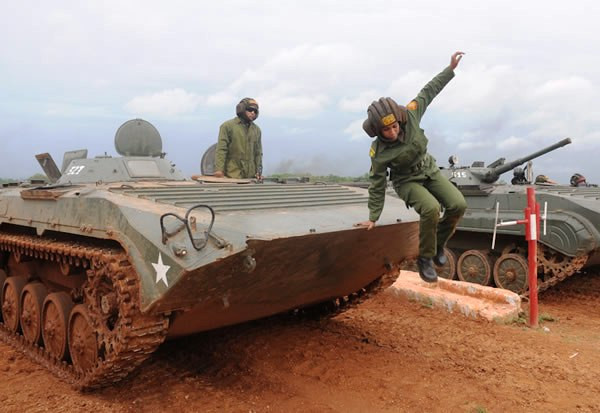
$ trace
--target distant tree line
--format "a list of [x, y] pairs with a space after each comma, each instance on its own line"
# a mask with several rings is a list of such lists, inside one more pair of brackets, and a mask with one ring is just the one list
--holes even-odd
[[308, 173], [304, 174], [281, 173], [277, 174], [272, 174], [268, 176], [271, 178], [288, 179], [298, 177], [308, 177], [310, 182], [331, 182], [335, 183], [348, 182], [356, 182], [367, 181], [369, 180], [368, 173], [366, 173], [358, 177], [354, 176], [340, 176], [331, 174], [327, 175], [313, 175]]
[[37, 173], [25, 179], [13, 178], [0, 178], [0, 184], [19, 182], [22, 182], [34, 180], [43, 180], [47, 182], [48, 180], [45, 174], [39, 173]]

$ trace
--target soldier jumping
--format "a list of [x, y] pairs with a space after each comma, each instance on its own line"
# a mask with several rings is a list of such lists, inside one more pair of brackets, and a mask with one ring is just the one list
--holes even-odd
[[[400, 106], [390, 97], [382, 97], [377, 101], [373, 101], [367, 110], [368, 117], [363, 124], [363, 128], [370, 137], [377, 137], [371, 145], [370, 152], [371, 164], [369, 194], [369, 220], [356, 224], [369, 230], [373, 228], [383, 209], [386, 189], [386, 175], [390, 170], [390, 179], [397, 194], [402, 199], [420, 215], [419, 257], [417, 261], [420, 277], [427, 282], [437, 282], [437, 274], [433, 264], [442, 265], [448, 261], [444, 254], [444, 247], [454, 231], [467, 206], [465, 199], [457, 188], [441, 174], [435, 160], [427, 151], [428, 140], [420, 126], [420, 121], [430, 103], [454, 76], [454, 70], [465, 53], [457, 51], [451, 57], [450, 65], [429, 82], [406, 107]], [[441, 205], [445, 211], [440, 219]]]

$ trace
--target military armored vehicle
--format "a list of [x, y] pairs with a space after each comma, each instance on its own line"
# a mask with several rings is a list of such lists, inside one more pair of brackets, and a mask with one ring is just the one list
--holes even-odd
[[400, 261], [417, 254], [418, 217], [396, 199], [389, 199], [379, 225], [371, 231], [352, 227], [367, 217], [367, 195], [363, 189], [324, 184], [288, 184], [230, 183], [225, 179], [211, 183], [186, 179], [164, 155], [160, 134], [150, 123], [137, 118], [124, 123], [116, 133], [115, 144], [119, 157], [105, 155], [87, 159], [87, 150], [68, 152], [60, 170], [47, 153], [36, 156], [52, 183], [43, 186], [28, 184], [5, 185], [0, 191], [0, 278], [2, 309], [1, 338], [79, 389], [107, 386], [127, 376], [167, 338], [178, 337], [288, 311], [317, 306], [335, 313], [364, 299], [394, 281]]
[[[570, 143], [569, 138], [519, 159], [507, 163], [503, 157], [486, 166], [481, 161], [469, 166], [458, 167], [450, 158], [450, 168], [442, 168], [442, 172], [460, 189], [468, 203], [468, 208], [446, 250], [448, 262], [440, 271], [440, 275], [485, 285], [494, 285], [527, 295], [528, 279], [527, 247], [522, 225], [498, 227], [495, 249], [491, 248], [494, 229], [496, 222], [496, 205], [498, 205], [498, 219], [506, 221], [522, 219], [526, 201], [526, 187], [532, 184], [520, 165]], [[542, 231], [538, 244], [538, 257], [539, 291], [544, 290], [585, 267], [600, 264], [600, 189], [592, 187], [577, 188], [568, 186], [535, 184], [537, 201], [546, 212], [546, 234]], [[512, 184], [497, 183], [500, 175], [514, 169]]]

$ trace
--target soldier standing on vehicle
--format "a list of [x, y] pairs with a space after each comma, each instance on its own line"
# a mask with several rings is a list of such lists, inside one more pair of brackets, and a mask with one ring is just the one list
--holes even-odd
[[[433, 264], [443, 265], [448, 261], [443, 252], [445, 245], [454, 232], [458, 222], [466, 210], [467, 204], [461, 193], [448, 179], [442, 176], [434, 159], [427, 151], [428, 140], [420, 126], [420, 121], [427, 107], [435, 97], [454, 76], [454, 70], [463, 56], [464, 52], [456, 52], [452, 55], [450, 65], [429, 82], [406, 107], [400, 106], [390, 97], [383, 97], [371, 104], [367, 109], [368, 117], [363, 124], [363, 128], [369, 136], [376, 137], [370, 148], [371, 164], [369, 194], [369, 220], [355, 225], [372, 229], [379, 218], [384, 206], [388, 169], [393, 186], [398, 195], [402, 199], [420, 215], [419, 255], [417, 262], [420, 276], [424, 281], [435, 282], [438, 278]], [[441, 205], [444, 209], [444, 216], [440, 219]]]
[[244, 98], [236, 106], [236, 117], [223, 123], [220, 127], [215, 157], [215, 177], [223, 177], [248, 179], [253, 178], [262, 179], [262, 156], [261, 129], [254, 123], [259, 113], [259, 107], [257, 101], [251, 98]]

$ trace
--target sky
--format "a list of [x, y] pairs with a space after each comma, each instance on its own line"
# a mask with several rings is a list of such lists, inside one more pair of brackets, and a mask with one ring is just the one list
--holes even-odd
[[383, 95], [393, 97], [397, 102], [407, 104], [427, 82], [447, 66], [454, 51], [465, 51], [454, 78], [430, 105], [420, 124], [429, 139], [429, 152], [445, 167], [449, 156], [456, 155], [463, 166], [479, 160], [489, 164], [498, 158], [517, 159], [570, 136], [574, 143], [534, 160], [533, 171], [566, 184], [573, 173], [582, 173], [591, 182], [600, 183], [600, 52], [600, 2], [579, 0], [567, 2], [529, 1], [382, 1], [326, 0], [295, 2], [283, 0], [198, 2], [194, 1], [15, 1], [0, 0], [0, 178], [24, 178], [41, 171], [33, 155], [49, 151], [60, 166], [64, 151], [88, 148], [88, 156], [115, 155], [114, 135], [120, 125], [133, 117], [148, 120], [159, 130], [167, 156], [186, 176], [199, 173], [202, 154], [217, 138], [220, 123], [235, 116], [235, 104], [246, 95], [257, 99], [261, 110], [256, 123], [262, 128], [264, 175], [283, 172], [299, 174], [359, 176], [368, 171], [370, 139], [361, 129], [368, 105]]

